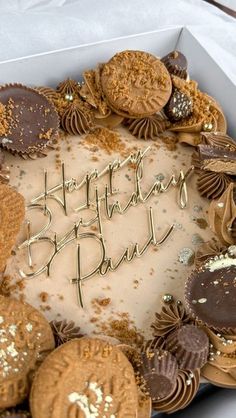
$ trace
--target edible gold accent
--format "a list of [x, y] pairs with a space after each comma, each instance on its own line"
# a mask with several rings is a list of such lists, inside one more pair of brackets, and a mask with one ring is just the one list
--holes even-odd
[[[141, 203], [146, 203], [151, 196], [166, 192], [172, 187], [178, 188], [178, 204], [181, 209], [185, 208], [188, 202], [187, 180], [193, 170], [192, 166], [185, 173], [181, 170], [178, 176], [172, 174], [166, 183], [158, 179], [145, 194], [142, 190], [142, 181], [144, 174], [143, 160], [150, 149], [150, 146], [143, 151], [139, 151], [130, 155], [122, 161], [116, 160], [109, 164], [101, 171], [93, 170], [85, 175], [82, 180], [73, 178], [67, 179], [65, 173], [65, 167], [63, 162], [61, 168], [61, 181], [53, 187], [48, 188], [48, 172], [44, 170], [44, 192], [33, 198], [27, 208], [28, 212], [34, 210], [42, 212], [45, 218], [45, 222], [41, 230], [32, 235], [32, 229], [30, 221], [26, 221], [26, 240], [20, 244], [19, 249], [26, 249], [29, 272], [20, 269], [20, 275], [24, 278], [32, 279], [43, 273], [50, 275], [51, 267], [56, 257], [64, 248], [73, 243], [77, 243], [76, 276], [69, 281], [76, 286], [77, 298], [80, 306], [84, 307], [82, 284], [97, 274], [104, 276], [110, 271], [115, 271], [125, 262], [129, 263], [135, 259], [142, 257], [151, 246], [157, 247], [163, 244], [173, 232], [174, 225], [170, 226], [160, 237], [156, 236], [154, 217], [152, 206], [147, 210], [149, 234], [144, 244], [135, 243], [127, 247], [115, 261], [109, 255], [103, 231], [103, 214], [110, 220], [116, 212], [122, 215], [126, 213], [131, 206], [136, 206]], [[84, 203], [73, 210], [78, 213], [85, 209], [93, 210], [95, 215], [86, 221], [80, 216], [72, 227], [60, 238], [56, 232], [52, 238], [50, 229], [54, 215], [47, 202], [54, 200], [62, 209], [65, 216], [69, 213], [67, 195], [83, 189], [84, 195]], [[115, 189], [114, 180], [115, 173], [131, 162], [135, 165], [134, 174], [134, 190], [123, 207], [117, 199], [115, 203], [110, 204], [109, 199], [119, 191]], [[100, 258], [95, 266], [89, 271], [82, 273], [81, 243], [83, 239], [93, 239], [100, 247]], [[50, 249], [47, 260], [43, 261], [40, 266], [34, 267], [31, 248], [42, 242], [49, 244]], [[106, 175], [108, 181], [103, 194], [98, 192], [95, 181]], [[83, 229], [93, 225], [98, 227], [98, 232], [88, 232]]]

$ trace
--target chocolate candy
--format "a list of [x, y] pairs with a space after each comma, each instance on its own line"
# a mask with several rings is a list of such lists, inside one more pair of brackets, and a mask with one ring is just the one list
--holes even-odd
[[214, 257], [209, 260], [199, 269], [194, 271], [188, 280], [186, 284], [185, 299], [189, 309], [194, 316], [208, 326], [227, 334], [234, 334], [236, 330], [236, 258], [231, 257], [227, 254]]
[[181, 369], [185, 369], [194, 370], [203, 366], [207, 361], [209, 349], [209, 341], [208, 337], [205, 332], [196, 326], [189, 324], [182, 327], [172, 334], [169, 335], [166, 341], [166, 347], [176, 358]]
[[226, 148], [226, 149], [215, 147], [213, 146], [200, 144], [198, 147], [199, 157], [200, 162], [202, 170], [206, 170], [219, 173], [224, 173], [232, 175], [236, 175], [236, 151], [231, 151]]
[[5, 105], [9, 128], [5, 135], [0, 137], [0, 145], [13, 153], [26, 154], [36, 153], [47, 146], [49, 140], [53, 140], [58, 134], [59, 120], [58, 115], [53, 105], [48, 100], [46, 97], [35, 90], [19, 84], [9, 84], [0, 88], [0, 102]]
[[169, 55], [164, 56], [161, 60], [165, 65], [169, 72], [169, 73], [177, 76], [181, 78], [186, 79], [187, 77], [187, 66], [188, 66], [186, 57], [179, 51], [173, 51], [168, 54]]
[[171, 96], [169, 101], [165, 107], [164, 109], [165, 113], [171, 122], [176, 122], [186, 118], [192, 113], [192, 101], [190, 97], [178, 89], [174, 89]]
[[141, 364], [139, 370], [141, 376], [141, 380], [146, 390], [153, 400], [158, 400], [164, 398], [170, 394], [175, 388], [177, 377], [178, 368], [176, 359], [172, 354], [166, 351], [155, 349], [153, 350], [147, 350], [141, 354]]

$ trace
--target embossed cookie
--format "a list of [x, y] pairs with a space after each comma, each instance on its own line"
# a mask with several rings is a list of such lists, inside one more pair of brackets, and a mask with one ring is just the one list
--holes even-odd
[[33, 418], [75, 418], [79, 417], [88, 418], [136, 418], [138, 409], [138, 393], [133, 369], [126, 357], [118, 348], [104, 341], [96, 339], [83, 338], [78, 340], [73, 340], [61, 346], [48, 356], [37, 372], [32, 387], [30, 399], [31, 411]]
[[0, 295], [0, 408], [6, 408], [17, 405], [25, 399], [28, 394], [32, 376], [39, 365], [48, 353], [53, 349], [55, 344], [53, 335], [49, 324], [43, 316], [38, 311], [28, 304], [6, 297]]
[[151, 115], [161, 110], [168, 101], [172, 90], [172, 84], [170, 76], [164, 64], [154, 56], [148, 53], [140, 51], [123, 51], [115, 55], [108, 63], [104, 65], [101, 76], [101, 81], [103, 92], [109, 105], [116, 113], [129, 117], [142, 117]]
[[16, 238], [19, 231], [24, 218], [25, 213], [25, 209], [24, 198], [19, 193], [9, 186], [5, 184], [0, 184], [0, 272], [2, 272], [5, 268], [6, 263], [11, 254], [11, 251], [15, 243]]

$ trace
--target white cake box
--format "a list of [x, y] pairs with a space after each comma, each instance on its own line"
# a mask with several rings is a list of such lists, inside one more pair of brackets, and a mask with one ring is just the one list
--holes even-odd
[[104, 62], [108, 60], [117, 52], [127, 49], [132, 49], [148, 51], [158, 56], [163, 56], [175, 49], [182, 51], [187, 57], [189, 64], [189, 69], [190, 77], [198, 81], [200, 89], [201, 89], [218, 100], [224, 110], [228, 123], [228, 132], [231, 136], [236, 137], [236, 123], [235, 119], [236, 97], [236, 86], [224, 72], [191, 32], [189, 28], [179, 26], [131, 36], [118, 38], [100, 42], [82, 45], [78, 46], [20, 58], [14, 60], [0, 61], [0, 84], [11, 83], [20, 83], [28, 85], [47, 86], [55, 87], [61, 80], [70, 77], [78, 80], [81, 79], [82, 72], [86, 69], [95, 67], [100, 62]]
[[78, 46], [25, 57], [19, 59], [0, 62], [0, 83], [3, 84], [13, 82], [17, 82], [30, 85], [42, 85], [55, 86], [60, 81], [68, 77], [79, 79], [83, 71], [94, 66], [99, 62], [104, 62], [117, 52], [126, 49], [135, 49], [147, 51], [159, 56], [162, 56], [174, 49], [178, 49], [186, 54], [189, 64], [190, 77], [197, 80], [201, 89], [211, 95], [219, 101], [225, 113], [228, 123], [228, 131], [231, 136], [236, 137], [235, 109], [236, 105], [236, 86], [224, 72], [191, 32], [190, 28], [176, 27], [169, 28], [146, 33], [113, 39], [96, 43], [87, 44]]

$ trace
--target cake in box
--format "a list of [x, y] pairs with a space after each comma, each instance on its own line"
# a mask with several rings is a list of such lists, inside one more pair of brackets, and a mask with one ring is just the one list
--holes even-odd
[[186, 407], [198, 392], [201, 376], [217, 386], [236, 387], [236, 316], [234, 307], [236, 300], [236, 143], [227, 133], [227, 119], [219, 103], [201, 90], [188, 72], [187, 58], [179, 51], [173, 51], [160, 59], [146, 52], [129, 50], [117, 53], [110, 60], [84, 72], [82, 80], [65, 79], [54, 89], [48, 86], [25, 86], [14, 83], [0, 86], [0, 264], [1, 270], [0, 295], [0, 359], [1, 417], [65, 418], [76, 417], [149, 418], [152, 410], [170, 413]]

